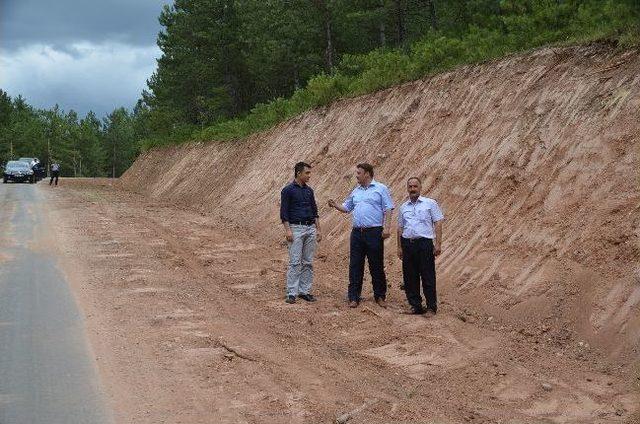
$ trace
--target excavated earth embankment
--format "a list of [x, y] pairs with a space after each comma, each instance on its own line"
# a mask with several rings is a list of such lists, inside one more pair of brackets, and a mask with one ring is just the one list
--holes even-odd
[[[154, 149], [142, 155], [120, 180], [124, 188], [169, 203], [215, 215], [228, 227], [261, 244], [275, 246], [284, 237], [278, 216], [280, 189], [291, 179], [293, 164], [301, 159], [314, 165], [311, 183], [319, 203], [324, 238], [320, 251], [321, 261], [334, 265], [337, 275], [317, 275], [317, 286], [346, 291], [350, 219], [326, 207], [328, 198], [343, 199], [355, 185], [355, 164], [366, 161], [375, 165], [375, 178], [389, 186], [397, 206], [405, 197], [405, 181], [410, 176], [421, 176], [425, 194], [438, 200], [445, 213], [443, 253], [437, 261], [438, 285], [443, 303], [441, 310], [480, 328], [507, 332], [517, 339], [564, 348], [588, 370], [592, 351], [604, 356], [611, 369], [620, 367], [627, 389], [619, 391], [620, 415], [598, 415], [598, 407], [578, 400], [553, 416], [554, 407], [540, 402], [530, 405], [528, 417], [547, 417], [548, 422], [590, 422], [627, 419], [638, 389], [638, 352], [640, 336], [640, 176], [640, 53], [636, 50], [621, 52], [599, 44], [585, 47], [554, 48], [461, 69], [361, 97], [339, 101], [323, 109], [314, 110], [246, 140], [185, 145]], [[397, 290], [401, 275], [393, 239], [386, 247], [387, 270], [396, 302], [402, 304], [402, 293]], [[499, 396], [514, 402], [526, 398], [527, 390], [508, 393], [524, 377], [513, 371]], [[393, 354], [374, 350], [371, 354], [392, 363]], [[274, 258], [283, 259], [284, 251], [273, 251]], [[468, 343], [491, 344], [490, 338]]]

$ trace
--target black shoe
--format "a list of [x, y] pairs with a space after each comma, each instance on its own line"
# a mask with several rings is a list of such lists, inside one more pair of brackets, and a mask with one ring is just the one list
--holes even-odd
[[308, 302], [314, 302], [317, 300], [313, 295], [309, 294], [299, 294], [298, 297]]
[[387, 306], [385, 298], [381, 297], [379, 297], [375, 299], [376, 304], [382, 308], [387, 308]]
[[286, 298], [285, 302], [289, 304], [292, 304], [296, 302], [296, 300], [295, 296], [291, 295], [290, 295]]
[[411, 314], [418, 315], [422, 315], [426, 313], [428, 311], [421, 306], [417, 307], [412, 307], [411, 310]]

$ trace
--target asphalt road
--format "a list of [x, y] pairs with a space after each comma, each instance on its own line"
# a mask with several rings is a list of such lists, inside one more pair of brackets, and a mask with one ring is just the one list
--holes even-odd
[[103, 397], [93, 358], [84, 333], [83, 320], [67, 282], [57, 263], [55, 243], [43, 197], [43, 190], [60, 190], [61, 187], [51, 188], [43, 181], [37, 184], [0, 184], [0, 424], [99, 424], [112, 422]]

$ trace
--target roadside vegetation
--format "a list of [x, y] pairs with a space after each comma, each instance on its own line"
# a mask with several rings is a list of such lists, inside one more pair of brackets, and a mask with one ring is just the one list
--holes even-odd
[[[163, 23], [166, 29], [159, 38], [164, 54], [150, 83], [152, 91], [144, 94], [150, 132], [143, 142], [144, 148], [190, 140], [219, 141], [241, 138], [271, 127], [287, 119], [342, 98], [361, 95], [464, 65], [480, 62], [547, 45], [564, 45], [602, 41], [613, 43], [623, 48], [637, 45], [640, 39], [640, 1], [631, 0], [424, 0], [384, 1], [294, 1], [290, 3], [291, 10], [281, 11], [265, 5], [246, 17], [242, 6], [260, 8], [256, 3], [242, 1], [230, 2], [190, 1], [176, 2], [180, 7], [165, 10]], [[188, 74], [184, 61], [177, 64], [172, 61], [174, 51], [198, 50], [203, 48], [189, 38], [183, 38], [182, 25], [197, 26], [196, 4], [224, 7], [226, 2], [237, 6], [225, 16], [238, 22], [231, 28], [238, 33], [227, 36], [237, 42], [230, 44], [237, 69], [234, 78], [225, 78], [223, 68], [217, 86], [212, 78], [209, 89], [199, 92], [187, 81], [204, 80], [195, 75], [178, 85], [167, 84], [167, 74]], [[305, 15], [310, 21], [294, 24], [288, 20], [291, 14]], [[259, 46], [259, 54], [247, 49], [243, 42], [250, 46]], [[291, 48], [289, 56], [278, 49]], [[259, 23], [245, 21], [250, 18], [258, 19]], [[278, 33], [265, 30], [278, 28]], [[250, 91], [241, 87], [256, 87]]]
[[192, 141], [222, 141], [238, 139], [269, 128], [285, 120], [342, 98], [357, 96], [469, 64], [477, 63], [544, 46], [604, 42], [627, 48], [640, 45], [640, 0], [175, 0], [171, 6], [166, 6], [159, 18], [163, 29], [157, 37], [162, 54], [157, 68], [132, 112], [120, 107], [101, 120], [92, 113], [81, 119], [74, 111], [34, 109], [21, 97], [12, 99], [0, 89], [0, 162], [21, 156], [36, 156], [46, 163], [51, 156], [61, 163], [64, 175], [91, 176], [120, 176], [140, 152], [155, 146]]
[[22, 157], [38, 157], [46, 168], [53, 162], [58, 162], [61, 166], [61, 175], [66, 176], [88, 177], [119, 176], [130, 166], [139, 152], [142, 135], [140, 128], [141, 122], [137, 107], [132, 113], [121, 107], [115, 110], [101, 120], [91, 111], [82, 119], [73, 109], [68, 112], [63, 111], [57, 106], [48, 110], [40, 110], [29, 105], [25, 99], [20, 96], [12, 98], [0, 88], [0, 167], [10, 160]]

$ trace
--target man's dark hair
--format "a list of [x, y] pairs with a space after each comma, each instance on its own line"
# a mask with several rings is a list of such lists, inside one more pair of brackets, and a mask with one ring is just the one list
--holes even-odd
[[361, 163], [356, 166], [356, 167], [361, 169], [368, 173], [373, 179], [374, 174], [374, 170], [372, 165], [368, 163]]
[[417, 177], [414, 176], [407, 179], [407, 183], [408, 185], [409, 181], [413, 180], [417, 180], [420, 185], [422, 185], [422, 182], [420, 178], [418, 177]]
[[299, 162], [295, 164], [294, 169], [294, 178], [296, 178], [300, 172], [301, 173], [306, 168], [307, 168], [311, 169], [312, 167], [308, 164], [304, 162]]

